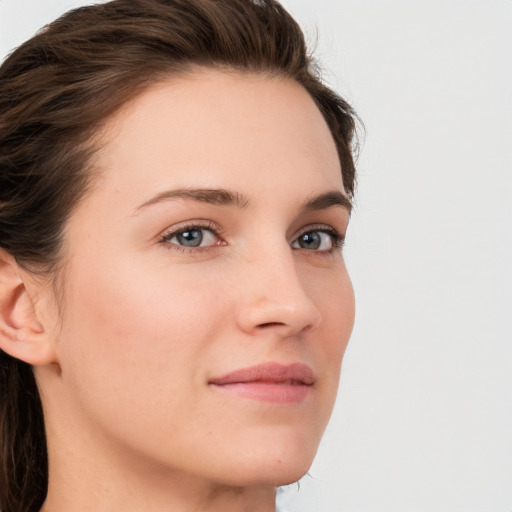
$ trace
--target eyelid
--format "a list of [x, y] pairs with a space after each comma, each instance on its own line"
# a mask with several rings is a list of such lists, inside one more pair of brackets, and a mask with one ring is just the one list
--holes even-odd
[[168, 228], [161, 233], [158, 238], [159, 242], [160, 243], [174, 249], [185, 251], [196, 251], [205, 250], [215, 246], [211, 246], [187, 247], [172, 243], [169, 242], [173, 237], [188, 230], [199, 229], [210, 230], [218, 239], [222, 241], [222, 230], [220, 226], [211, 220], [192, 219], [179, 223]]
[[302, 227], [294, 236], [294, 240], [302, 235], [311, 231], [320, 231], [335, 235], [341, 239], [345, 239], [345, 235], [333, 227], [327, 224], [313, 224]]
[[333, 240], [333, 245], [332, 249], [325, 251], [311, 251], [309, 252], [325, 253], [329, 253], [342, 248], [345, 244], [345, 234], [340, 232], [333, 227], [327, 224], [313, 224], [305, 226], [299, 230], [293, 238], [292, 243], [295, 243], [298, 239], [298, 238], [306, 233], [317, 231], [325, 233], [332, 236]]

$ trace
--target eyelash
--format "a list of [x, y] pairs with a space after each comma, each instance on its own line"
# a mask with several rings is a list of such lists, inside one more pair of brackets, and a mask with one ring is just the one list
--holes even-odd
[[[212, 248], [226, 245], [222, 238], [222, 232], [221, 227], [211, 221], [194, 221], [173, 227], [171, 231], [166, 231], [160, 238], [159, 243], [166, 246], [170, 250], [174, 250], [185, 253], [196, 253], [211, 250]], [[337, 232], [334, 228], [324, 225], [310, 225], [299, 232], [292, 242], [292, 244], [298, 241], [300, 237], [306, 234], [315, 232], [320, 233], [324, 233], [330, 236], [332, 241], [332, 247], [327, 250], [313, 250], [302, 248], [294, 248], [294, 250], [302, 250], [312, 254], [329, 255], [343, 248], [345, 244], [345, 237]], [[188, 247], [169, 242], [175, 237], [188, 231], [198, 231], [203, 230], [212, 232], [216, 237], [220, 239], [221, 243], [206, 246]]]
[[294, 243], [302, 236], [308, 233], [316, 232], [320, 233], [324, 233], [330, 236], [332, 243], [332, 247], [327, 250], [319, 251], [304, 249], [302, 250], [309, 252], [319, 254], [331, 254], [338, 250], [340, 250], [344, 247], [345, 243], [345, 236], [340, 234], [333, 228], [329, 226], [323, 225], [311, 225], [301, 230], [292, 243]]
[[166, 246], [170, 250], [174, 250], [185, 253], [196, 253], [209, 250], [213, 247], [224, 245], [224, 243], [214, 245], [193, 247], [188, 247], [170, 242], [170, 240], [176, 236], [189, 231], [203, 230], [212, 232], [217, 238], [221, 239], [222, 232], [221, 227], [211, 221], [193, 221], [176, 226], [174, 226], [171, 231], [167, 231], [161, 236], [160, 241], [161, 244]]

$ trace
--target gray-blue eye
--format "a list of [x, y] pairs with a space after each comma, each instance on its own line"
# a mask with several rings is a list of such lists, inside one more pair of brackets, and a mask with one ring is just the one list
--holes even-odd
[[188, 228], [172, 235], [173, 236], [166, 237], [168, 243], [190, 248], [201, 247], [214, 245], [218, 242], [216, 235], [209, 228], [191, 227], [193, 228]]
[[176, 235], [176, 239], [180, 245], [191, 247], [196, 247], [200, 246], [203, 239], [203, 235], [202, 230], [198, 229], [188, 230], [183, 232]]
[[312, 230], [301, 234], [291, 245], [294, 249], [304, 249], [314, 251], [329, 251], [333, 249], [336, 244], [335, 238], [337, 234], [319, 230]]

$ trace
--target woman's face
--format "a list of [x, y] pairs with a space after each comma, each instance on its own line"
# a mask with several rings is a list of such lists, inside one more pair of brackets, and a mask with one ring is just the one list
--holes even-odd
[[52, 424], [51, 410], [53, 398], [48, 398], [50, 444], [52, 433], [66, 428], [78, 444], [87, 438], [87, 453], [106, 452], [113, 463], [139, 462], [156, 470], [182, 472], [212, 481], [240, 485], [284, 484], [300, 477], [309, 468], [335, 401], [340, 366], [353, 324], [355, 301], [340, 247], [349, 219], [339, 160], [328, 128], [310, 96], [293, 81], [263, 76], [200, 70], [185, 78], [175, 78], [152, 87], [124, 108], [108, 125], [95, 161], [101, 176], [71, 216], [65, 235], [64, 260], [66, 264], [61, 329], [55, 334], [57, 361], [61, 371], [52, 391], [63, 416]]

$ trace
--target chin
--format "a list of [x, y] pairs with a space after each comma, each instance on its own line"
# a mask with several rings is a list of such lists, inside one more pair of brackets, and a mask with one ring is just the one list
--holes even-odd
[[278, 487], [294, 483], [301, 479], [308, 471], [312, 463], [312, 459], [306, 462], [286, 461], [275, 461], [273, 465], [254, 467], [246, 472], [239, 472], [236, 478], [236, 482], [232, 482], [236, 486], [243, 487], [260, 486], [264, 487], [269, 486], [274, 487]]
[[278, 469], [273, 476], [271, 484], [275, 487], [285, 486], [296, 482], [302, 478], [306, 474], [310, 468], [313, 461], [311, 460], [306, 464], [300, 465], [302, 466], [285, 467]]
[[237, 457], [236, 470], [230, 472], [230, 479], [236, 479], [231, 483], [236, 486], [270, 486], [277, 487], [294, 483], [304, 476], [310, 468], [318, 447], [316, 443], [312, 446], [307, 444], [283, 443], [278, 445], [262, 443], [257, 450], [252, 449], [250, 455], [243, 458]]

